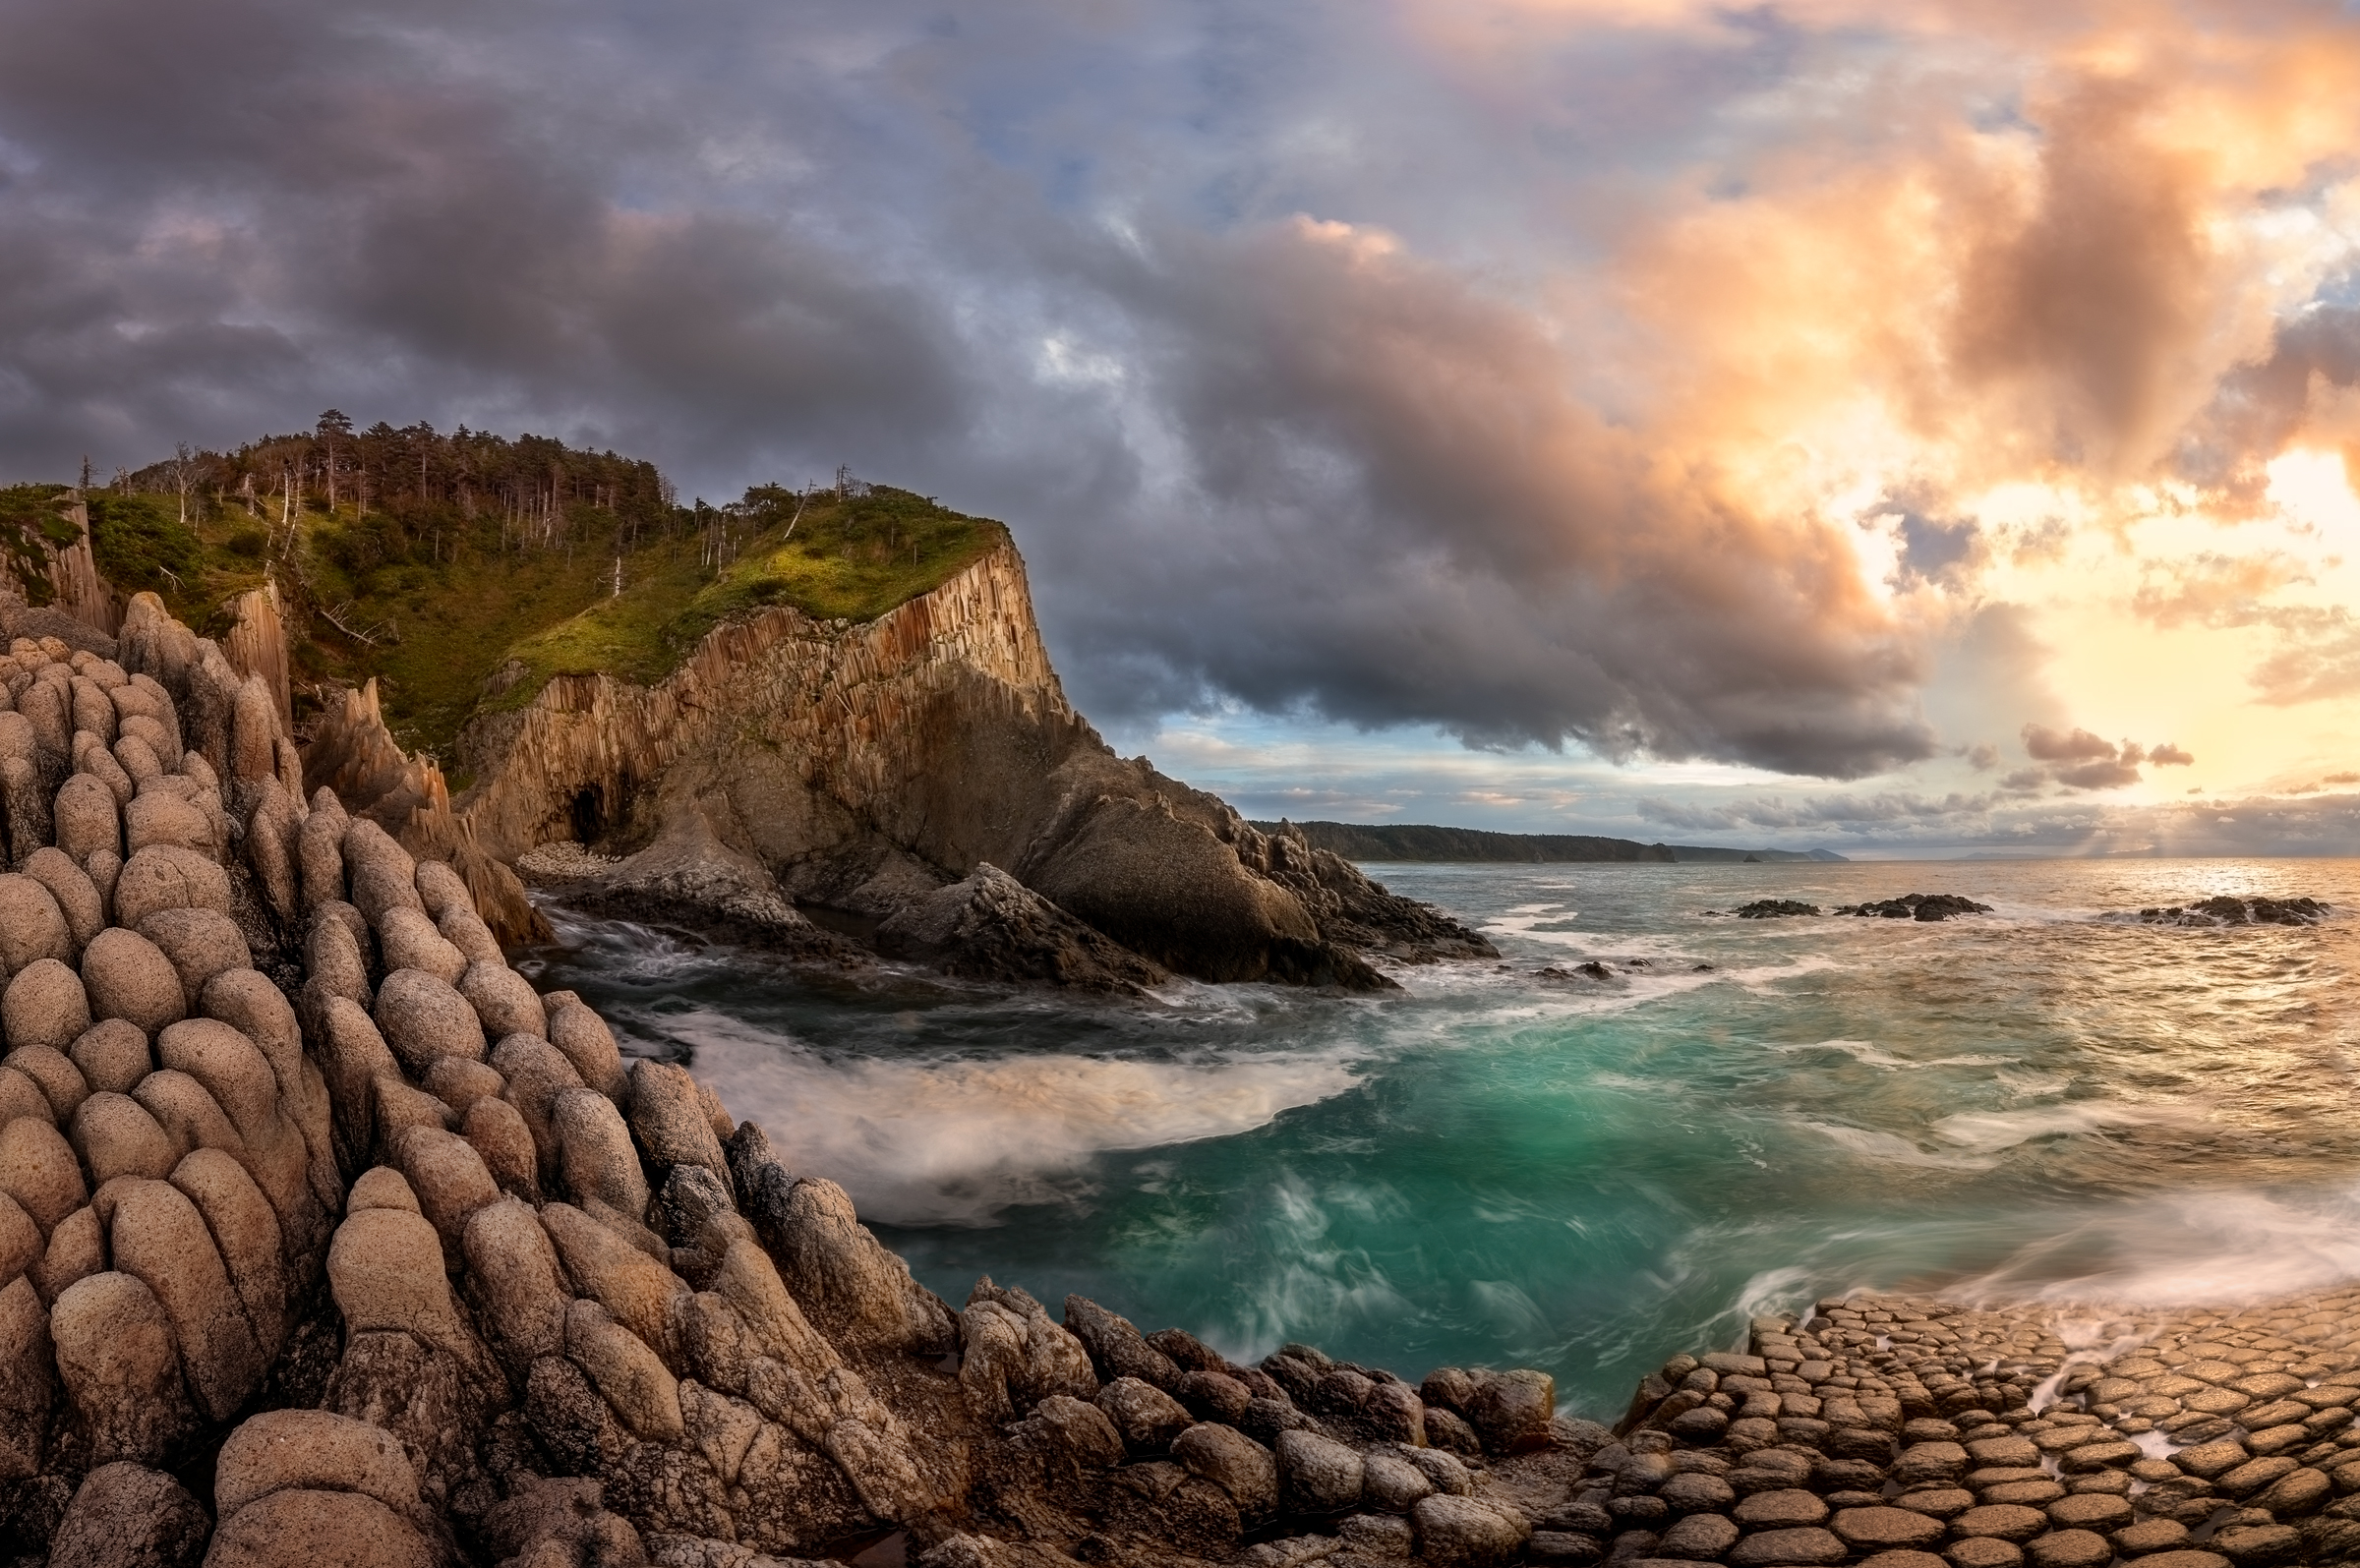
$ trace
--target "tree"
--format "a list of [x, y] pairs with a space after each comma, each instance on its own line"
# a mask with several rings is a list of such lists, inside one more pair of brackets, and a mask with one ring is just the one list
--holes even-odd
[[188, 523], [188, 494], [197, 472], [195, 454], [189, 444], [184, 441], [176, 444], [175, 454], [169, 465], [169, 473], [177, 495], [180, 523], [185, 528]]
[[331, 514], [337, 503], [337, 485], [336, 441], [338, 437], [348, 437], [352, 430], [352, 421], [338, 409], [330, 408], [320, 416], [317, 425], [317, 435], [326, 450], [324, 468], [327, 487], [327, 502]]

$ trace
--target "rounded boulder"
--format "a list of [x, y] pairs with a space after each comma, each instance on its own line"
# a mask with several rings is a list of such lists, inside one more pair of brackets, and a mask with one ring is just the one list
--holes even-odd
[[65, 916], [52, 894], [35, 879], [20, 873], [0, 874], [0, 962], [12, 976], [38, 959], [49, 958], [70, 962], [75, 958], [75, 949]]
[[[1280, 1460], [1268, 1449], [1226, 1424], [1201, 1422], [1182, 1432], [1171, 1444], [1171, 1456], [1193, 1474], [1218, 1485], [1231, 1499], [1241, 1516], [1250, 1519], [1266, 1517], [1274, 1511], [1279, 1501]], [[1281, 1433], [1282, 1439], [1301, 1433]]]
[[215, 1467], [214, 1496], [220, 1516], [227, 1518], [266, 1496], [286, 1489], [337, 1490], [369, 1495], [402, 1518], [418, 1518], [422, 1505], [415, 1469], [397, 1439], [377, 1425], [322, 1410], [285, 1409], [257, 1415], [239, 1425], [222, 1446]]
[[434, 975], [448, 984], [457, 985], [469, 965], [464, 956], [442, 936], [425, 912], [401, 904], [386, 909], [378, 925], [378, 937], [387, 970], [417, 969]]
[[291, 1489], [273, 1493], [246, 1506], [220, 1524], [206, 1559], [206, 1568], [283, 1568], [292, 1563], [309, 1568], [437, 1568], [441, 1557], [418, 1529], [374, 1498], [354, 1491]]
[[1438, 1494], [1422, 1499], [1412, 1510], [1411, 1518], [1422, 1560], [1439, 1568], [1495, 1568], [1513, 1559], [1529, 1535], [1529, 1526], [1478, 1499]]
[[542, 1000], [529, 981], [502, 961], [478, 960], [467, 965], [455, 982], [460, 995], [474, 1008], [488, 1036], [497, 1039], [515, 1034], [546, 1036], [548, 1023]]
[[88, 855], [101, 849], [121, 853], [122, 845], [119, 807], [114, 790], [103, 781], [88, 772], [74, 774], [60, 788], [54, 802], [54, 828], [58, 847], [78, 865], [87, 862]]
[[147, 1035], [136, 1025], [123, 1018], [109, 1018], [91, 1024], [70, 1045], [68, 1054], [92, 1091], [127, 1094], [155, 1068]]
[[208, 856], [184, 847], [154, 843], [132, 854], [116, 878], [113, 897], [115, 917], [120, 925], [136, 929], [149, 916], [166, 908], [206, 908], [228, 915], [232, 907], [230, 887], [226, 871]]
[[125, 1019], [149, 1036], [187, 1016], [187, 998], [177, 968], [156, 945], [136, 931], [115, 927], [99, 933], [83, 955], [81, 974], [93, 1016]]
[[199, 1568], [213, 1523], [200, 1502], [170, 1476], [128, 1461], [118, 1461], [93, 1469], [82, 1481], [52, 1537], [48, 1561], [52, 1568]]
[[420, 969], [397, 969], [387, 974], [378, 991], [375, 1016], [388, 1045], [409, 1074], [423, 1080], [434, 1061], [445, 1055], [480, 1061], [487, 1056], [488, 1042], [475, 1011], [448, 982]]
[[0, 994], [0, 1025], [11, 1048], [37, 1044], [64, 1052], [92, 1025], [88, 998], [80, 975], [63, 960], [44, 957], [19, 970]]
[[1363, 1497], [1364, 1464], [1360, 1454], [1340, 1441], [1304, 1430], [1287, 1430], [1277, 1434], [1276, 1455], [1284, 1504], [1288, 1513], [1315, 1514], [1341, 1513], [1357, 1506]]

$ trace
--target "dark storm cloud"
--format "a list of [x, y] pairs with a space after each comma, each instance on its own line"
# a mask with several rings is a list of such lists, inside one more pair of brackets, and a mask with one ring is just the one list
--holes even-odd
[[2009, 777], [2010, 785], [2022, 787], [2044, 777], [2072, 790], [2093, 790], [2124, 787], [2141, 783], [2140, 764], [2151, 762], [2163, 765], [2192, 765], [2194, 756], [2168, 743], [2152, 750], [2128, 739], [2118, 745], [2079, 726], [2065, 732], [2039, 724], [2027, 724], [2021, 733], [2028, 756], [2050, 765], [2045, 771], [2030, 770]]
[[[1723, 757], [1809, 775], [1854, 776], [1931, 753], [1913, 704], [1919, 656], [1860, 595], [1855, 561], [1833, 535], [1759, 517], [1710, 485], [1653, 472], [1644, 440], [1584, 407], [1536, 319], [1457, 271], [1389, 255], [1362, 234], [1291, 220], [1307, 194], [1272, 141], [1330, 41], [1352, 37], [1343, 17], [1115, 13], [1087, 23], [1054, 5], [956, 14], [898, 7], [302, 6], [248, 0], [195, 9], [133, 0], [0, 0], [0, 461], [20, 477], [148, 461], [182, 437], [211, 444], [301, 426], [329, 403], [360, 417], [534, 428], [654, 455], [693, 490], [824, 475], [839, 460], [1015, 523], [1071, 688], [1090, 711], [1121, 720], [1225, 696], [1375, 726], [1425, 721], [1486, 745], [1586, 743], [1608, 754]], [[1437, 210], [1460, 211], [1463, 168], [1423, 168]]]
[[1303, 702], [1350, 722], [1434, 721], [1477, 743], [1580, 740], [1609, 755], [1726, 756], [1797, 773], [1853, 776], [1929, 753], [1931, 736], [1906, 701], [1921, 669], [1861, 589], [1856, 557], [1833, 534], [1779, 527], [1699, 484], [1663, 482], [1642, 439], [1609, 426], [1565, 392], [1563, 363], [1526, 317], [1365, 235], [1297, 222], [1219, 239], [1166, 237], [1150, 257], [1109, 256], [1098, 285], [1121, 304], [1143, 381], [1128, 394], [1165, 423], [1188, 463], [1178, 478], [1181, 551], [1158, 550], [1147, 529], [1107, 530], [1085, 557], [1112, 613], [1143, 552], [1199, 614], [1148, 630], [1167, 669], [1272, 708]]
[[11, 44], [0, 60], [0, 145], [14, 153], [0, 203], [13, 262], [0, 286], [1, 459], [24, 470], [90, 445], [135, 464], [183, 436], [220, 442], [300, 424], [329, 401], [398, 418], [532, 419], [662, 444], [673, 463], [720, 453], [738, 463], [759, 434], [788, 425], [826, 441], [892, 420], [923, 435], [961, 422], [971, 393], [938, 295], [819, 238], [798, 213], [665, 201], [666, 169], [694, 165], [698, 128], [675, 115], [695, 83], [611, 57], [616, 38], [548, 12], [528, 38], [512, 31], [534, 12], [230, 5], [192, 9], [105, 0], [87, 6], [17, 4], [0, 11]]

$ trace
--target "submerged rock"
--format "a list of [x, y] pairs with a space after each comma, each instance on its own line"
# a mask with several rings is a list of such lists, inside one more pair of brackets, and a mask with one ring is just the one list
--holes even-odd
[[1546, 966], [1533, 972], [1536, 978], [1564, 981], [1581, 980], [1610, 981], [1618, 978], [1614, 970], [1601, 961], [1593, 959], [1575, 965], [1570, 969], [1554, 966]]
[[2139, 910], [2137, 918], [2143, 923], [2203, 928], [2241, 925], [2316, 926], [2331, 912], [2330, 905], [2305, 896], [2284, 900], [2258, 897], [2247, 899], [2230, 896], [2218, 896], [2182, 906], [2150, 907]]

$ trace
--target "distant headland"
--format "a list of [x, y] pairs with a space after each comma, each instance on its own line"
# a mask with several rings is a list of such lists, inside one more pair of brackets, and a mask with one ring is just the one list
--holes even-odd
[[[1358, 825], [1329, 822], [1305, 822], [1290, 825], [1313, 848], [1328, 850], [1347, 860], [1442, 863], [1602, 863], [1634, 862], [1686, 863], [1796, 862], [1846, 863], [1849, 858], [1826, 848], [1803, 851], [1644, 843], [1617, 838], [1569, 835], [1524, 835], [1420, 824]], [[1281, 823], [1258, 822], [1251, 825], [1266, 833], [1277, 832]]]

